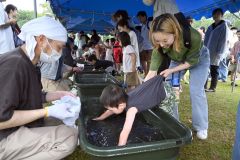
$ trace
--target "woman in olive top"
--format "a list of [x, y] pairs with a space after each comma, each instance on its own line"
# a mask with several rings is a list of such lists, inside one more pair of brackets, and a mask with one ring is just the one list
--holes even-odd
[[148, 74], [145, 79], [145, 81], [157, 75], [157, 72], [163, 61], [164, 54], [168, 56], [171, 60], [171, 63], [168, 69], [162, 71], [160, 74], [168, 79], [171, 79], [179, 74], [184, 75], [187, 69], [191, 70], [190, 71], [190, 94], [192, 106], [192, 122], [193, 128], [197, 133], [197, 137], [200, 139], [207, 139], [208, 121], [208, 107], [207, 100], [204, 89], [204, 85], [207, 78], [209, 66], [210, 62], [208, 49], [203, 45], [200, 34], [194, 29], [190, 27], [191, 39], [191, 45], [190, 49], [186, 48], [184, 44], [183, 32], [178, 21], [173, 15], [169, 14], [163, 14], [162, 16], [156, 17], [152, 24], [150, 32], [151, 39], [153, 44], [155, 48], [153, 51], [151, 61], [150, 70]]

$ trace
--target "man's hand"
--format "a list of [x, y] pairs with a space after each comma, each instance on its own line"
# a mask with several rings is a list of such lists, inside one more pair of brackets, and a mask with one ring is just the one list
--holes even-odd
[[53, 92], [48, 92], [46, 95], [46, 101], [49, 102], [53, 101], [58, 100], [65, 96], [69, 96], [76, 97], [73, 93], [66, 91], [57, 91]]
[[75, 112], [72, 112], [71, 109], [71, 105], [67, 104], [56, 104], [54, 105], [53, 105], [49, 107], [47, 107], [45, 108], [47, 113], [46, 114], [47, 117], [53, 117], [58, 119], [63, 120], [67, 118], [71, 118], [75, 116]]

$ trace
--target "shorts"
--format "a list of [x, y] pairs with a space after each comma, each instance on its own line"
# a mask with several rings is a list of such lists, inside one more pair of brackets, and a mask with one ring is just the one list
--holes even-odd
[[124, 82], [129, 86], [136, 86], [140, 84], [139, 79], [137, 73], [138, 72], [127, 72], [129, 73], [124, 73]]
[[236, 72], [237, 66], [236, 62], [235, 64], [233, 64], [231, 63], [229, 66], [228, 70], [232, 72]]
[[151, 60], [152, 50], [143, 50], [140, 54], [140, 61], [145, 61], [150, 62]]

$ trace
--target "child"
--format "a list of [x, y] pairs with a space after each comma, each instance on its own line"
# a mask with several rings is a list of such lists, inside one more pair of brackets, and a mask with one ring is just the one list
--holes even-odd
[[93, 54], [88, 57], [88, 62], [92, 65], [94, 66], [94, 70], [93, 71], [100, 69], [103, 69], [107, 72], [112, 74], [113, 76], [115, 73], [115, 71], [113, 67], [113, 62], [105, 60], [98, 60], [96, 56], [96, 55]]
[[130, 132], [135, 118], [135, 115], [139, 112], [141, 112], [149, 109], [158, 105], [166, 98], [166, 94], [163, 83], [163, 78], [160, 76], [155, 76], [155, 77], [151, 79], [140, 85], [136, 88], [127, 94], [125, 93], [123, 89], [116, 85], [110, 85], [105, 88], [104, 89], [100, 98], [100, 102], [102, 103], [107, 110], [100, 116], [92, 120], [103, 120], [110, 116], [114, 114], [119, 114], [126, 110], [126, 117], [124, 125], [119, 138], [118, 146], [122, 146], [126, 144]]
[[106, 49], [106, 53], [105, 60], [112, 61], [113, 63], [113, 45], [115, 41], [114, 37], [113, 39], [112, 37], [109, 41], [109, 39], [106, 40], [106, 44], [104, 46]]
[[[236, 71], [237, 65], [237, 57], [238, 59], [237, 55], [240, 54], [240, 30], [238, 30], [237, 33], [236, 33], [239, 39], [234, 45], [234, 46], [231, 51], [231, 63], [229, 67], [229, 71], [231, 72], [231, 85], [234, 85], [234, 82], [233, 83], [234, 79], [234, 75]], [[236, 84], [235, 84], [236, 87], [238, 85]]]
[[120, 32], [118, 36], [119, 36], [120, 44], [123, 48], [123, 65], [124, 79], [124, 83], [127, 84], [128, 87], [127, 90], [131, 90], [135, 88], [138, 84], [139, 86], [139, 81], [136, 69], [136, 52], [131, 44], [130, 37], [128, 33], [126, 32]]
[[117, 69], [118, 74], [120, 74], [120, 70], [122, 62], [122, 49], [119, 43], [119, 41], [115, 41], [114, 45], [113, 46], [113, 54], [114, 60], [116, 67], [116, 71]]

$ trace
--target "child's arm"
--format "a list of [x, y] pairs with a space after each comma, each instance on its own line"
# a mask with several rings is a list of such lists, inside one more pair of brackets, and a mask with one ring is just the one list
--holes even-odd
[[136, 55], [137, 54], [133, 53], [128, 54], [131, 56], [132, 70], [132, 72], [135, 72], [136, 70]]
[[118, 146], [121, 146], [126, 145], [129, 134], [132, 128], [133, 123], [135, 118], [135, 116], [138, 111], [135, 107], [131, 107], [127, 112], [125, 121], [124, 126], [120, 134]]
[[98, 121], [103, 120], [114, 114], [112, 111], [108, 110], [106, 111], [101, 115], [100, 116], [93, 119], [94, 120]]

